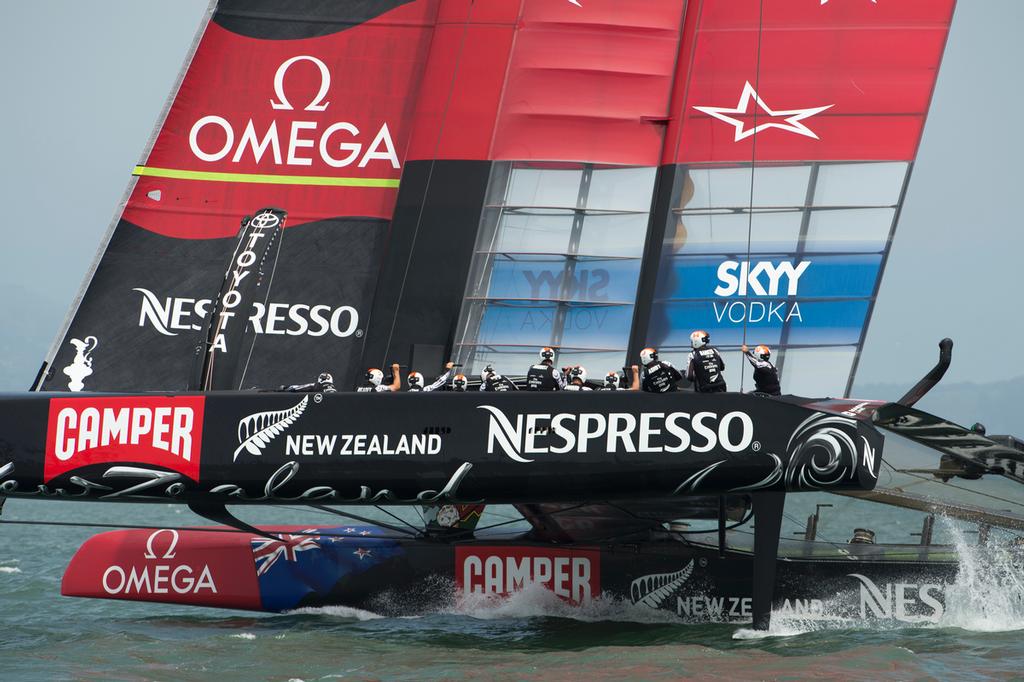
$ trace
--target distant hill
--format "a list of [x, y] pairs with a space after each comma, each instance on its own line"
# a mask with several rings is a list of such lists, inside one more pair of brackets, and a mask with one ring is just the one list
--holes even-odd
[[33, 380], [60, 325], [66, 308], [38, 293], [16, 284], [5, 282], [0, 289], [0, 391], [22, 391], [27, 389]]
[[[980, 421], [987, 427], [988, 433], [1024, 436], [1024, 375], [1001, 381], [981, 384], [969, 383], [939, 384], [914, 407], [966, 426]], [[854, 397], [895, 400], [902, 396], [913, 382], [906, 384], [856, 384], [853, 393]]]

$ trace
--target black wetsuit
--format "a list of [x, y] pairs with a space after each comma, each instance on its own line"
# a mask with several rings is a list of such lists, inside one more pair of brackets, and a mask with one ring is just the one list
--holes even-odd
[[550, 391], [563, 390], [565, 387], [565, 381], [562, 373], [551, 365], [543, 364], [544, 363], [531, 366], [526, 374], [527, 390], [536, 391]]
[[761, 358], [752, 351], [748, 350], [746, 356], [748, 360], [754, 368], [753, 374], [756, 392], [777, 396], [781, 395], [780, 379], [777, 368], [769, 361]]
[[641, 387], [643, 391], [659, 393], [674, 392], [678, 390], [677, 383], [683, 378], [680, 372], [668, 361], [657, 360], [644, 366], [641, 370]]
[[687, 379], [693, 383], [696, 392], [708, 393], [725, 392], [727, 388], [723, 372], [725, 368], [725, 363], [717, 349], [712, 346], [705, 346], [698, 349], [694, 349], [690, 352], [687, 373]]
[[593, 388], [584, 384], [568, 384], [564, 390], [569, 391], [590, 391], [594, 390]]
[[479, 387], [479, 391], [494, 391], [501, 392], [518, 390], [517, 386], [508, 378], [498, 374], [492, 374], [482, 381]]
[[306, 384], [281, 386], [279, 390], [289, 392], [336, 392], [336, 389], [332, 381], [320, 381], [319, 379], [315, 382]]

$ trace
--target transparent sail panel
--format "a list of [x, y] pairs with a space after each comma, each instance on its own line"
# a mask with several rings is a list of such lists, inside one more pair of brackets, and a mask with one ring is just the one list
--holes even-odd
[[488, 189], [489, 207], [485, 210], [457, 335], [455, 354], [470, 373], [489, 363], [502, 373], [519, 374], [535, 361], [537, 349], [546, 345], [557, 349], [556, 365], [581, 364], [597, 370], [619, 369], [625, 362], [655, 180], [655, 168], [602, 167], [588, 164], [524, 164], [496, 163]]
[[[673, 359], [682, 362], [689, 350], [689, 332], [696, 328], [708, 331], [714, 344], [728, 352], [742, 345], [768, 344], [784, 377], [784, 391], [803, 395], [844, 396], [876, 291], [910, 164], [902, 162], [872, 163], [818, 163], [685, 168], [674, 192], [673, 209], [666, 230], [651, 321], [652, 343]], [[747, 367], [736, 352], [732, 385], [750, 390], [737, 375]]]

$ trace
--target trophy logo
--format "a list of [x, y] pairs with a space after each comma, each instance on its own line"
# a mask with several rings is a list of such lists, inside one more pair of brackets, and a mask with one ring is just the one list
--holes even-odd
[[88, 336], [83, 340], [73, 338], [70, 342], [76, 349], [76, 354], [71, 364], [63, 369], [63, 373], [69, 377], [68, 389], [74, 392], [82, 391], [84, 387], [84, 379], [93, 373], [91, 355], [99, 343], [95, 336]]

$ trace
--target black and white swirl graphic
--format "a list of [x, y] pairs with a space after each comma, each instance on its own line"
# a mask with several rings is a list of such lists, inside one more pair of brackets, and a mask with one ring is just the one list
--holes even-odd
[[856, 477], [858, 452], [856, 442], [857, 432], [856, 421], [847, 418], [822, 414], [817, 414], [808, 418], [797, 427], [790, 439], [787, 448], [790, 457], [786, 473], [786, 488], [792, 490], [812, 490], [832, 488], [847, 480], [852, 480]]

